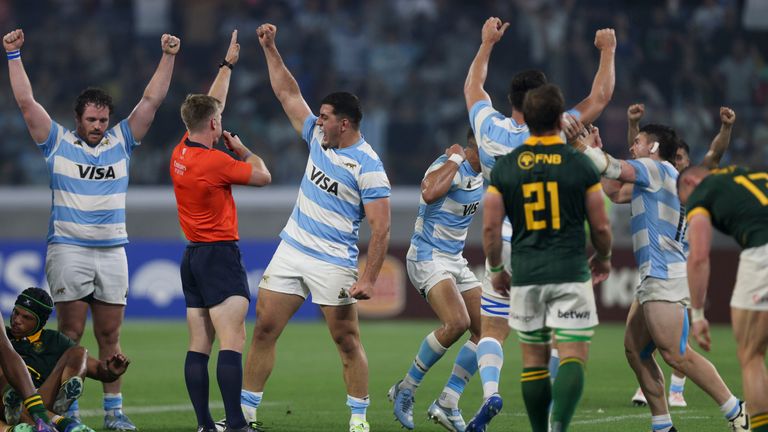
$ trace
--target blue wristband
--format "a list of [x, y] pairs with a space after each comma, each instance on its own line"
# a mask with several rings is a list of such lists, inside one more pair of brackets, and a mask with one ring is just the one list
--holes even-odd
[[9, 51], [5, 54], [7, 55], [7, 59], [10, 60], [17, 59], [21, 57], [20, 50], [16, 49], [18, 50]]

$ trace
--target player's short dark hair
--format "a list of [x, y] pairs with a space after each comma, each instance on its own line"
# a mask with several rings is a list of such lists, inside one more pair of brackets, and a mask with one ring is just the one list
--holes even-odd
[[363, 116], [359, 100], [357, 96], [348, 92], [334, 92], [324, 97], [321, 101], [321, 105], [326, 104], [333, 107], [333, 114], [340, 117], [348, 119], [356, 128], [358, 128]]
[[661, 159], [674, 164], [677, 150], [680, 140], [675, 131], [671, 127], [659, 124], [648, 124], [640, 128], [639, 132], [644, 133], [649, 136], [650, 141], [659, 143], [658, 153]]
[[477, 144], [475, 135], [473, 129], [469, 127], [466, 134], [466, 138], [467, 146], [471, 148], [477, 149]]
[[680, 137], [678, 144], [678, 148], [682, 148], [686, 153], [688, 155], [690, 155], [690, 148], [686, 141], [685, 141], [681, 138]]
[[511, 81], [508, 96], [510, 102], [515, 110], [522, 111], [525, 97], [527, 92], [531, 90], [542, 86], [548, 83], [546, 75], [541, 70], [525, 70], [514, 75]]
[[565, 103], [562, 93], [556, 85], [552, 84], [546, 84], [528, 92], [523, 103], [523, 113], [527, 125], [531, 133], [537, 135], [560, 128], [559, 127]]
[[104, 107], [108, 108], [110, 116], [113, 112], [114, 108], [112, 97], [100, 88], [89, 87], [81, 92], [77, 99], [76, 98], [74, 109], [78, 118], [80, 118], [83, 114], [87, 104], [93, 104], [95, 107], [100, 108]]
[[203, 130], [206, 124], [221, 108], [221, 102], [214, 97], [202, 94], [188, 94], [181, 107], [181, 117], [187, 129], [191, 132], [198, 132]]

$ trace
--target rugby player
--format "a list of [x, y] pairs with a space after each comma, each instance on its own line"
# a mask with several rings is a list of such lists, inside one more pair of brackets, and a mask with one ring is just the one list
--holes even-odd
[[[711, 171], [703, 167], [692, 167], [680, 174], [678, 185], [681, 202], [686, 205], [689, 230], [690, 253], [687, 264], [691, 297], [691, 333], [703, 349], [709, 352], [711, 345], [709, 324], [704, 315], [704, 309], [710, 273], [709, 253], [713, 227], [734, 238], [742, 248], [735, 284], [731, 299], [731, 318], [742, 375], [742, 383], [751, 418], [751, 430], [755, 432], [768, 432], [768, 378], [765, 363], [768, 340], [768, 267], [765, 262], [768, 255], [768, 173], [734, 166]], [[750, 430], [749, 418], [743, 417], [735, 430]]]
[[422, 180], [419, 210], [407, 258], [407, 269], [410, 280], [426, 300], [441, 322], [441, 326], [425, 337], [407, 374], [390, 389], [389, 398], [394, 404], [394, 415], [406, 429], [414, 429], [413, 416], [414, 394], [427, 372], [466, 331], [470, 330], [470, 339], [464, 343], [455, 360], [451, 375], [439, 398], [430, 405], [427, 412], [429, 418], [451, 431], [464, 431], [465, 423], [458, 407], [459, 399], [472, 375], [477, 371], [476, 346], [480, 333], [480, 298], [481, 284], [469, 268], [467, 260], [462, 255], [468, 229], [477, 210], [483, 193], [483, 184], [477, 146], [471, 127], [466, 136], [467, 147], [454, 144], [432, 163]]
[[[560, 122], [564, 107], [563, 96], [555, 85], [547, 84], [527, 92], [522, 110], [531, 134], [520, 147], [499, 159], [492, 170], [490, 184], [484, 202], [483, 247], [492, 270], [493, 290], [509, 296], [509, 325], [516, 330], [521, 343], [523, 370], [521, 375], [522, 393], [533, 432], [547, 432], [550, 426], [549, 415], [552, 402], [551, 431], [567, 431], [583, 390], [585, 365], [594, 328], [598, 323], [593, 285], [606, 279], [610, 271], [611, 245], [612, 240], [610, 224], [605, 209], [599, 174], [589, 160], [562, 141]], [[501, 230], [505, 215], [512, 221], [511, 276], [503, 270]], [[554, 333], [561, 359], [556, 379], [551, 384], [548, 369], [551, 339]], [[589, 260], [586, 254], [585, 219], [589, 224], [590, 234], [595, 253]], [[485, 431], [481, 412], [466, 429]]]
[[[507, 98], [512, 110], [508, 118], [492, 107], [490, 97], [484, 88], [491, 51], [500, 40], [510, 24], [504, 23], [497, 17], [491, 17], [484, 24], [481, 34], [482, 42], [468, 72], [464, 88], [465, 99], [470, 119], [478, 143], [483, 176], [487, 184], [497, 157], [503, 156], [521, 145], [530, 135], [522, 110], [525, 93], [544, 84], [548, 81], [543, 73], [535, 70], [519, 72], [513, 76]], [[478, 413], [481, 414], [480, 423], [485, 423], [493, 417], [503, 404], [498, 388], [503, 359], [502, 345], [509, 333], [509, 299], [494, 291], [490, 283], [491, 267], [486, 263], [485, 276], [483, 280], [481, 304], [481, 339], [477, 346], [477, 354], [484, 401]], [[586, 123], [591, 123], [597, 119], [612, 98], [615, 82], [615, 67], [614, 62], [616, 43], [614, 29], [603, 29], [596, 32], [594, 44], [600, 52], [600, 63], [589, 95], [568, 113]], [[502, 232], [504, 241], [502, 250], [504, 271], [510, 272], [509, 261], [511, 234], [511, 224], [506, 220]]]
[[[30, 82], [21, 60], [21, 51], [26, 36], [20, 28], [3, 36], [3, 45], [7, 53], [10, 83], [14, 96], [33, 139], [44, 156], [51, 177], [52, 203], [45, 268], [47, 280], [56, 305], [59, 330], [79, 344], [90, 308], [100, 359], [105, 360], [120, 352], [119, 338], [128, 292], [128, 268], [124, 245], [128, 242], [125, 221], [125, 204], [131, 155], [149, 129], [157, 110], [167, 94], [180, 41], [172, 35], [164, 34], [161, 38], [162, 58], [140, 101], [126, 119], [109, 129], [113, 105], [111, 97], [100, 89], [88, 88], [81, 93], [75, 104], [75, 130], [69, 130], [51, 118], [44, 108], [35, 100]], [[122, 411], [121, 380], [103, 384], [104, 427], [109, 430], [133, 431], [137, 428]], [[76, 402], [70, 414], [78, 418]]]
[[[360, 133], [361, 110], [358, 98], [349, 92], [335, 92], [322, 99], [318, 116], [314, 115], [308, 106], [295, 79], [285, 65], [275, 44], [277, 28], [271, 24], [263, 24], [256, 30], [265, 55], [271, 85], [293, 128], [308, 145], [309, 156], [294, 209], [280, 236], [281, 241], [260, 282], [256, 308], [257, 320], [246, 362], [241, 404], [249, 421], [256, 421], [256, 410], [261, 401], [265, 385], [274, 365], [276, 341], [292, 316], [311, 292], [313, 302], [319, 305], [342, 361], [347, 405], [351, 411], [349, 426], [350, 432], [367, 432], [370, 427], [366, 419], [366, 412], [369, 405], [367, 358], [360, 339], [356, 301], [370, 298], [388, 247], [390, 226], [390, 185], [380, 159]], [[368, 220], [371, 230], [365, 269], [359, 277], [357, 267], [359, 224], [365, 216]]]

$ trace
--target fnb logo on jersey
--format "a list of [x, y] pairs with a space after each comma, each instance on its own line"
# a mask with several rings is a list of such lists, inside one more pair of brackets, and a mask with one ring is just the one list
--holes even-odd
[[323, 190], [336, 196], [338, 196], [338, 182], [334, 180], [329, 177], [322, 171], [312, 164], [311, 181]]

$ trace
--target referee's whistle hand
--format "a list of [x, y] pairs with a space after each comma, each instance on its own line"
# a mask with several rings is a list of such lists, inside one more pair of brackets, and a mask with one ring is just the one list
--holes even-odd
[[224, 143], [228, 150], [234, 151], [238, 148], [243, 147], [243, 145], [240, 139], [237, 135], [225, 130], [222, 134], [224, 139]]

